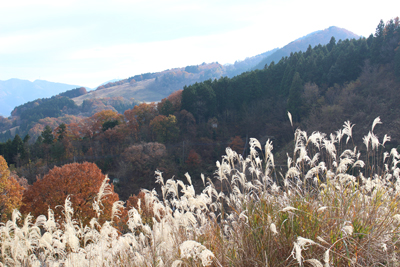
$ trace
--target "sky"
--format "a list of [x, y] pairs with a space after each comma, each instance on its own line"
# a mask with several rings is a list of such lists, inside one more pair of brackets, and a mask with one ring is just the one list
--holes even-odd
[[387, 1], [383, 4], [363, 1], [339, 0], [332, 1], [310, 0], [288, 0], [270, 1], [248, 0], [244, 1], [232, 0], [203, 0], [199, 1], [165, 0], [40, 0], [0, 0], [0, 81], [15, 78], [33, 81], [37, 79], [83, 86], [93, 88], [104, 82], [114, 79], [123, 79], [139, 74], [198, 64], [216, 62], [223, 64], [231, 63], [283, 46], [296, 39], [318, 30], [322, 30], [332, 26], [344, 28], [356, 34], [367, 37], [374, 32], [380, 20], [387, 21], [399, 15], [400, 1]]

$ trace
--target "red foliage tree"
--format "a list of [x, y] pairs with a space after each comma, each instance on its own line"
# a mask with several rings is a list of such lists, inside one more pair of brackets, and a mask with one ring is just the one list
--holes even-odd
[[[64, 205], [66, 199], [69, 195], [74, 211], [75, 218], [85, 224], [89, 223], [90, 219], [96, 216], [93, 207], [93, 202], [98, 193], [101, 186], [105, 178], [101, 171], [94, 163], [85, 162], [81, 164], [77, 163], [68, 164], [61, 167], [55, 167], [46, 174], [43, 178], [38, 180], [25, 191], [23, 198], [24, 206], [20, 209], [24, 213], [31, 212], [35, 217], [47, 213], [48, 208], [53, 209], [56, 219], [60, 220], [63, 210], [59, 207]], [[112, 184], [109, 194], [105, 195], [102, 201], [103, 208], [103, 212], [100, 218], [101, 221], [110, 220], [112, 204], [120, 199], [114, 191]]]

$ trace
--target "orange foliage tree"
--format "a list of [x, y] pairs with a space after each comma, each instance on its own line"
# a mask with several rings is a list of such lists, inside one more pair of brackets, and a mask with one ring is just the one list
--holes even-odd
[[10, 176], [10, 172], [8, 168], [7, 163], [4, 158], [0, 155], [0, 215], [2, 221], [10, 219], [12, 211], [19, 208], [21, 206], [23, 193], [24, 188], [17, 182], [17, 180]]
[[142, 104], [135, 106], [132, 110], [132, 115], [135, 117], [137, 122], [138, 122], [139, 126], [148, 125], [153, 118], [158, 115], [158, 112], [156, 108], [156, 104], [154, 103], [146, 104], [148, 103], [142, 103]]
[[[61, 167], [55, 167], [46, 174], [43, 178], [38, 180], [25, 191], [23, 198], [24, 206], [20, 209], [24, 213], [31, 212], [35, 217], [47, 213], [48, 207], [54, 210], [56, 220], [60, 220], [62, 213], [62, 208], [59, 206], [64, 206], [65, 200], [69, 195], [74, 211], [75, 217], [85, 225], [89, 223], [90, 219], [97, 215], [93, 209], [93, 203], [105, 178], [100, 169], [93, 163], [85, 162], [80, 164], [76, 163], [68, 164]], [[113, 203], [119, 200], [118, 194], [115, 194], [113, 184], [110, 190], [102, 200], [103, 210], [100, 221], [110, 220], [111, 212]]]

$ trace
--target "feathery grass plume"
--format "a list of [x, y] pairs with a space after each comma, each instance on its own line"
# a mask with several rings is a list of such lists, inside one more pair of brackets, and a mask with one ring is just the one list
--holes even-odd
[[374, 129], [377, 124], [382, 124], [382, 123], [379, 116], [378, 117], [374, 119], [371, 130], [372, 133]]
[[[121, 211], [124, 207], [124, 202], [122, 201], [117, 201], [115, 202], [114, 202], [112, 207], [111, 222], [113, 222], [114, 218], [115, 217], [119, 219], [120, 219]], [[140, 206], [140, 203], [139, 204]]]
[[278, 235], [279, 234], [276, 228], [276, 225], [273, 223], [270, 224], [270, 228], [271, 232], [275, 235]]
[[365, 136], [363, 138], [363, 142], [365, 145], [367, 149], [368, 152], [369, 147], [369, 143], [371, 140], [371, 132], [370, 132]]
[[180, 246], [181, 258], [183, 259], [187, 259], [200, 260], [203, 266], [207, 266], [211, 265], [213, 261], [214, 255], [212, 252], [202, 245], [195, 241], [190, 240], [183, 242]]
[[307, 249], [309, 245], [315, 245], [316, 243], [310, 239], [304, 238], [299, 236], [298, 238], [297, 236], [297, 240], [298, 241], [294, 242], [294, 247], [292, 251], [291, 256], [292, 256], [296, 259], [300, 266], [302, 266], [302, 258], [301, 253], [302, 251]]
[[390, 142], [391, 141], [391, 137], [386, 134], [385, 133], [381, 146], [382, 144], [383, 148], [386, 142]]
[[371, 148], [372, 150], [377, 149], [378, 149], [379, 145], [380, 145], [378, 137], [372, 132], [371, 135], [370, 139], [371, 141]]
[[111, 189], [111, 185], [108, 183], [109, 179], [107, 175], [106, 175], [100, 187], [99, 191], [97, 195], [94, 199], [93, 204], [93, 208], [97, 215], [97, 217], [100, 217], [100, 213], [102, 212], [101, 208], [102, 204], [102, 199], [103, 197], [112, 193]]
[[[343, 130], [342, 134], [345, 135], [343, 134], [347, 135], [346, 144], [347, 144], [350, 139], [351, 137], [352, 139], [352, 128], [353, 128], [355, 124], [351, 124], [351, 122], [350, 121], [346, 121], [343, 126]], [[340, 137], [338, 136], [339, 141], [341, 139], [341, 135]]]
[[288, 114], [287, 114], [292, 127], [293, 127], [292, 116], [290, 112], [288, 110]]
[[319, 132], [313, 132], [310, 136], [307, 141], [307, 145], [310, 141], [319, 151], [320, 149], [322, 144], [322, 140], [325, 138], [325, 134], [323, 134]]
[[186, 178], [189, 184], [192, 185], [192, 181], [190, 176], [188, 172], [187, 171], [184, 175]]
[[285, 212], [297, 210], [296, 208], [289, 206], [286, 207], [279, 211], [284, 212]]

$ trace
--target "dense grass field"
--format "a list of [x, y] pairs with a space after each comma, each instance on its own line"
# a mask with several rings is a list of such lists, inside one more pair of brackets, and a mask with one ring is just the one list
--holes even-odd
[[51, 210], [45, 215], [34, 218], [30, 216], [22, 217], [16, 209], [11, 220], [0, 226], [0, 266], [315, 266], [398, 266], [400, 238], [400, 170], [398, 166], [400, 156], [397, 150], [385, 151], [385, 143], [391, 139], [387, 135], [379, 139], [374, 133], [374, 127], [381, 122], [379, 117], [374, 120], [370, 132], [363, 137], [364, 147], [359, 149], [353, 145], [352, 134], [353, 124], [345, 122], [342, 129], [329, 135], [318, 132], [308, 134], [298, 129], [294, 131], [293, 154], [287, 156], [286, 172], [274, 167], [273, 144], [268, 140], [263, 146], [255, 139], [250, 139], [250, 156], [243, 158], [228, 147], [221, 161], [216, 163], [215, 180], [202, 176], [204, 187], [203, 192], [195, 192], [190, 175], [186, 174], [187, 182], [171, 179], [165, 181], [161, 172], [156, 171], [156, 178], [161, 187], [160, 194], [153, 190], [144, 190], [136, 206], [128, 211], [126, 223], [122, 226], [121, 212], [123, 203], [114, 202], [112, 220], [99, 224], [98, 217], [102, 211], [101, 200], [108, 192], [107, 177], [93, 205], [98, 215], [90, 220], [90, 225], [82, 225], [73, 218], [74, 209], [69, 199], [65, 200], [63, 220], [57, 220]]

